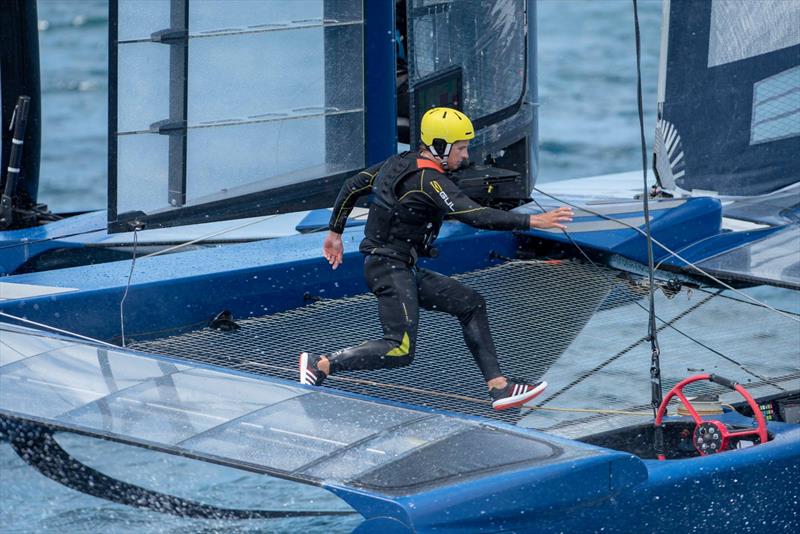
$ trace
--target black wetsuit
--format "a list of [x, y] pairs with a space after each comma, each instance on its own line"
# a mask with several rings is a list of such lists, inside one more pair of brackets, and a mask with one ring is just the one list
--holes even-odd
[[416, 267], [417, 256], [430, 256], [433, 241], [444, 218], [453, 218], [479, 228], [502, 230], [529, 229], [529, 216], [480, 206], [468, 197], [430, 160], [418, 159], [417, 154], [405, 153], [393, 157], [350, 178], [344, 183], [334, 207], [329, 227], [334, 232], [342, 234], [347, 218], [359, 196], [374, 193], [364, 237], [358, 250], [365, 254], [365, 276], [368, 287], [378, 299], [380, 319], [384, 333], [383, 339], [370, 341], [329, 355], [331, 373], [348, 370], [398, 367], [410, 364], [415, 354], [419, 308], [443, 312], [456, 316], [461, 323], [465, 341], [484, 377], [488, 381], [501, 375], [494, 345], [491, 338], [485, 302], [479, 293], [458, 281], [433, 271]]

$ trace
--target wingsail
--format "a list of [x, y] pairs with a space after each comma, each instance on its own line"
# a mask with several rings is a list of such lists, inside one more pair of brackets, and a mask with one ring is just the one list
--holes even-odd
[[672, 0], [664, 2], [664, 12], [658, 98], [658, 118], [655, 149], [655, 168], [662, 187], [690, 192], [710, 192], [725, 196], [752, 196], [772, 193], [797, 183], [800, 178], [797, 155], [800, 150], [800, 34], [797, 23], [800, 18], [800, 3], [777, 0], [750, 2], [728, 2], [716, 0], [705, 2]]

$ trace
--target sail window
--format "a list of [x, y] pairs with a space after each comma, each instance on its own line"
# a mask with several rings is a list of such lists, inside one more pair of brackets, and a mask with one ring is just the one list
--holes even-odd
[[116, 0], [112, 5], [112, 66], [110, 137], [112, 159], [109, 221], [125, 211], [140, 210], [149, 214], [178, 207], [200, 204], [242, 187], [262, 191], [357, 170], [365, 165], [364, 48], [363, 3], [359, 0], [278, 0], [267, 2], [216, 0], [174, 0], [153, 3], [140, 0]]
[[785, 138], [800, 135], [800, 67], [795, 67], [755, 83], [753, 89], [753, 105], [751, 135], [751, 145]]
[[385, 403], [303, 387], [295, 384], [183, 364], [173, 360], [83, 344], [8, 325], [0, 325], [1, 346], [21, 357], [0, 366], [0, 415], [45, 424], [52, 428], [86, 434], [301, 481], [368, 486], [390, 494], [422, 486], [446, 484], [457, 478], [491, 471], [551, 463], [596, 454], [586, 447], [550, 444], [535, 436], [441, 413], [409, 409]]
[[[41, 418], [54, 418], [74, 409], [102, 398], [118, 389], [123, 389], [150, 379], [160, 378], [188, 367], [172, 365], [168, 367], [159, 366], [155, 361], [134, 357], [128, 358], [115, 352], [75, 345], [40, 337], [32, 340], [33, 346], [41, 348], [42, 343], [52, 343], [51, 350], [3, 366], [0, 375], [0, 405], [7, 410], [24, 412]], [[2, 332], [4, 339], [7, 332]]]

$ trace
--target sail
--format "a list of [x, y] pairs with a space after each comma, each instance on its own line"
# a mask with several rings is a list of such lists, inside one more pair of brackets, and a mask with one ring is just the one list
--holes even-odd
[[[299, 206], [314, 207], [315, 192], [335, 195], [337, 186], [329, 187], [327, 181], [365, 167], [365, 36], [363, 3], [356, 0], [294, 2], [286, 0], [273, 2], [172, 0], [168, 1], [114, 0], [111, 4], [110, 29], [109, 221], [114, 222], [121, 213], [138, 210], [149, 214], [195, 206], [226, 205], [231, 198], [267, 190], [279, 191]], [[290, 188], [303, 183], [302, 193]]]
[[[506, 198], [527, 199], [535, 172], [535, 71], [529, 26], [536, 12], [525, 0], [482, 1], [478, 0], [367, 2], [360, 0], [274, 0], [266, 3], [243, 0], [110, 0], [109, 169], [109, 230], [131, 230], [125, 222], [134, 218], [150, 227], [191, 224], [331, 207], [344, 178], [397, 152], [399, 120], [412, 117], [412, 125], [429, 106], [448, 104], [463, 108], [476, 122], [474, 159], [481, 162], [490, 154], [505, 154], [497, 163], [524, 175], [523, 185], [502, 195]], [[407, 91], [398, 85], [408, 75]], [[475, 26], [474, 20], [486, 20], [486, 26]]]
[[666, 0], [664, 12], [655, 152], [655, 168], [663, 188], [735, 196], [755, 196], [779, 191], [799, 181], [800, 123], [800, 3], [780, 0], [762, 0], [757, 2]]

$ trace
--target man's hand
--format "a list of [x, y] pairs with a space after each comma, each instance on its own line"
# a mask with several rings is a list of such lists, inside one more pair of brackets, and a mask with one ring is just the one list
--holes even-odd
[[334, 270], [343, 262], [343, 245], [341, 235], [330, 230], [323, 244], [323, 256], [327, 259]]
[[569, 207], [561, 207], [554, 210], [537, 215], [531, 215], [529, 224], [531, 228], [545, 229], [554, 228], [565, 230], [566, 227], [564, 223], [571, 222], [573, 217], [573, 210]]

